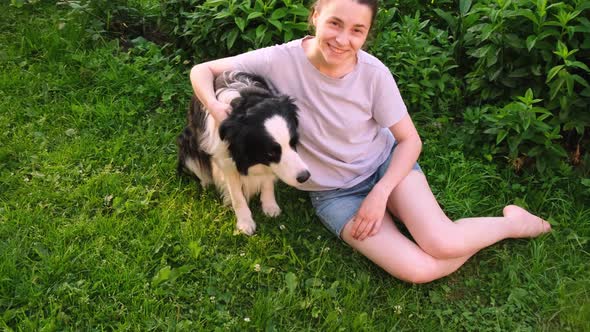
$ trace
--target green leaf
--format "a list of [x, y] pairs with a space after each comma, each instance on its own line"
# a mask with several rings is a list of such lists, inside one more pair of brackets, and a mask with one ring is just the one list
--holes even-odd
[[272, 13], [271, 18], [271, 19], [276, 20], [280, 19], [287, 15], [288, 11], [286, 8], [279, 8]]
[[569, 74], [565, 76], [566, 85], [568, 94], [568, 96], [572, 96], [573, 95], [574, 81], [572, 75]]
[[169, 266], [165, 266], [165, 267], [159, 270], [152, 280], [152, 285], [155, 287], [159, 285], [161, 283], [168, 280], [170, 278], [171, 274], [171, 267]]
[[508, 77], [515, 78], [517, 78], [528, 77], [530, 74], [528, 70], [528, 68], [519, 68], [509, 73]]
[[496, 145], [497, 145], [503, 141], [506, 137], [508, 133], [506, 130], [500, 129], [502, 130], [498, 131], [496, 139]]
[[234, 17], [234, 20], [236, 24], [242, 33], [244, 30], [246, 26], [246, 20], [241, 17], [236, 17], [238, 16]]
[[550, 82], [557, 73], [563, 68], [564, 68], [564, 65], [559, 65], [550, 69], [546, 80], [546, 83]]
[[203, 248], [202, 248], [198, 242], [192, 241], [191, 241], [188, 246], [190, 250], [192, 258], [194, 259], [198, 259]]
[[260, 24], [256, 29], [256, 37], [257, 39], [261, 39], [263, 38], [265, 33], [267, 30], [267, 26], [262, 24]]
[[540, 173], [544, 173], [545, 170], [547, 165], [546, 166], [546, 162], [545, 158], [536, 158], [535, 161], [535, 165], [537, 169]]
[[531, 121], [531, 114], [527, 114], [524, 118], [524, 120], [522, 124], [525, 131], [530, 127]]
[[290, 29], [286, 29], [284, 32], [284, 41], [286, 42], [291, 41], [294, 35], [293, 31]]
[[522, 16], [527, 18], [531, 21], [536, 25], [539, 25], [538, 19], [530, 9], [520, 9], [516, 11], [516, 13], [518, 16]]
[[209, 7], [215, 7], [221, 4], [226, 4], [227, 2], [227, 0], [206, 0], [203, 5]]
[[14, 7], [20, 8], [24, 5], [25, 1], [23, 0], [11, 0], [11, 5], [16, 6]]
[[590, 86], [588, 82], [583, 78], [580, 76], [576, 74], [575, 74], [571, 76], [575, 81], [587, 88], [590, 88]]
[[233, 46], [238, 36], [239, 32], [237, 29], [232, 29], [228, 35], [226, 42], [226, 45], [227, 49], [232, 49]]
[[283, 26], [288, 27], [295, 30], [303, 31], [307, 31], [308, 29], [308, 23], [304, 22], [295, 23], [291, 22], [285, 22]]
[[263, 10], [265, 6], [264, 2], [262, 1], [264, 0], [256, 0], [255, 3], [255, 9], [259, 11], [263, 11]]
[[296, 15], [294, 16], [308, 17], [309, 15], [309, 11], [305, 6], [299, 5], [293, 5], [293, 6], [289, 8], [289, 14]]
[[469, 11], [471, 7], [472, 3], [472, 1], [470, 0], [460, 0], [459, 3], [459, 7], [461, 16], [465, 16]]
[[285, 281], [289, 292], [291, 294], [295, 291], [298, 285], [298, 280], [297, 276], [293, 273], [292, 272], [288, 272], [285, 277]]
[[486, 46], [475, 49], [475, 51], [468, 51], [468, 54], [473, 57], [480, 58], [486, 56], [493, 46], [491, 45], [486, 45]]
[[532, 101], [532, 100], [534, 97], [533, 92], [531, 88], [528, 88], [525, 93], [525, 97], [527, 101]]
[[450, 29], [455, 30], [457, 25], [457, 20], [451, 13], [447, 12], [444, 11], [438, 8], [435, 8], [434, 10], [437, 15], [447, 22], [447, 24], [452, 28]]
[[534, 157], [539, 155], [543, 150], [544, 149], [540, 146], [536, 146], [529, 150], [527, 154], [527, 155], [531, 157]]
[[283, 26], [282, 23], [277, 20], [273, 19], [269, 19], [268, 22], [274, 26], [280, 31], [282, 31]]
[[533, 35], [531, 35], [527, 37], [526, 42], [526, 46], [528, 51], [530, 52], [533, 47], [535, 46], [537, 39], [537, 37]]
[[221, 11], [214, 16], [212, 17], [215, 19], [222, 19], [228, 17], [232, 15], [228, 10], [224, 10], [222, 11]]
[[[247, 19], [245, 20], [249, 21], [255, 18], [263, 16], [263, 13], [261, 12], [251, 12], [247, 17]], [[243, 32], [243, 29], [242, 30]]]
[[579, 61], [568, 61], [566, 62], [568, 66], [576, 67], [585, 70], [586, 72], [590, 72], [590, 68], [585, 64]]

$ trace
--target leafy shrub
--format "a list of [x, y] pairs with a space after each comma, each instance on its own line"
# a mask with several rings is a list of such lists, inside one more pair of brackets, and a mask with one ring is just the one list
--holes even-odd
[[249, 50], [284, 42], [304, 35], [308, 29], [307, 20], [309, 12], [302, 0], [288, 0], [284, 1], [268, 0], [207, 0], [203, 1], [189, 0], [166, 1], [163, 20], [173, 23], [170, 29], [172, 35], [178, 38], [180, 47], [193, 51], [199, 61], [242, 53]]
[[129, 46], [130, 40], [138, 36], [145, 35], [152, 35], [156, 28], [156, 12], [157, 6], [145, 4], [147, 2], [140, 0], [124, 0], [104, 1], [82, 0], [65, 0], [57, 2], [58, 5], [62, 5], [70, 9], [69, 17], [74, 17], [80, 25], [84, 27], [89, 34], [90, 39], [94, 40], [117, 37], [126, 47]]
[[560, 2], [547, 5], [547, 0], [531, 1], [510, 1], [499, 0], [479, 2], [465, 15], [470, 18], [464, 37], [466, 55], [475, 60], [471, 71], [466, 75], [468, 91], [478, 95], [483, 100], [499, 100], [524, 93], [525, 89], [530, 88], [538, 95], [548, 96], [545, 100], [545, 107], [554, 112], [565, 130], [575, 129], [581, 135], [586, 127], [590, 126], [590, 117], [586, 114], [587, 106], [590, 101], [590, 70], [584, 63], [590, 61], [590, 22], [583, 13], [587, 13], [590, 5], [587, 1], [574, 0], [569, 3]]
[[[483, 100], [488, 100], [503, 96], [523, 93], [523, 87], [532, 86], [538, 92], [544, 90], [545, 81], [550, 69], [563, 59], [562, 55], [554, 56], [564, 44], [577, 50], [580, 46], [590, 50], [590, 44], [583, 45], [582, 32], [590, 32], [590, 22], [580, 14], [590, 6], [587, 2], [575, 1], [572, 6], [561, 2], [547, 6], [547, 0], [534, 1], [515, 1], [495, 0], [479, 2], [465, 15], [470, 18], [464, 38], [467, 55], [475, 60], [474, 68], [467, 76], [469, 91], [480, 93]], [[549, 16], [555, 16], [552, 21]], [[577, 67], [584, 70], [588, 68]]]
[[567, 157], [565, 150], [559, 145], [560, 133], [560, 127], [550, 120], [554, 116], [546, 109], [535, 105], [543, 100], [534, 98], [532, 90], [528, 89], [524, 96], [518, 96], [516, 100], [501, 108], [495, 108], [493, 113], [484, 115], [488, 128], [483, 133], [495, 135], [494, 153], [508, 156], [513, 166], [518, 169], [524, 161], [521, 157], [533, 158], [538, 171], [544, 172], [548, 165], [557, 166], [560, 159]]
[[411, 110], [423, 112], [427, 114], [446, 114], [462, 107], [463, 101], [461, 90], [461, 82], [454, 74], [456, 66], [447, 32], [428, 25], [430, 20], [422, 20], [418, 11], [413, 17], [405, 15], [399, 18], [397, 9], [381, 9], [375, 24], [375, 36], [369, 48], [369, 52], [376, 56], [388, 66], [396, 78], [401, 93], [407, 105]]
[[15, 7], [20, 8], [24, 6], [24, 5], [31, 4], [31, 5], [35, 4], [39, 2], [39, 0], [10, 0], [10, 4]]
[[[590, 6], [588, 1], [575, 0], [562, 2], [534, 1], [486, 0], [472, 4], [472, 0], [460, 0], [458, 11], [447, 11], [435, 9], [436, 13], [447, 22], [452, 39], [457, 63], [461, 65], [459, 73], [465, 73], [466, 83], [466, 94], [473, 109], [478, 109], [480, 104], [506, 105], [497, 116], [514, 122], [505, 139], [512, 142], [508, 148], [512, 161], [517, 155], [533, 157], [538, 168], [542, 170], [545, 164], [553, 165], [557, 156], [567, 156], [562, 148], [556, 148], [557, 142], [577, 148], [590, 128], [590, 115], [587, 111], [590, 100], [590, 70], [586, 64], [590, 61], [590, 22], [587, 17]], [[533, 109], [542, 109], [550, 114], [541, 121], [551, 128], [549, 132], [543, 133], [551, 144], [545, 139], [526, 137], [534, 132], [541, 136], [543, 126], [523, 131], [529, 124], [529, 117], [507, 116], [523, 105], [510, 100], [525, 98], [529, 93], [542, 98]], [[477, 125], [491, 126], [483, 128], [500, 132], [498, 125], [503, 122], [483, 121]], [[506, 150], [502, 140], [498, 140], [493, 154]], [[464, 118], [473, 130], [471, 114], [464, 113]], [[525, 145], [515, 144], [521, 140], [528, 141]], [[546, 149], [546, 153], [536, 154], [539, 149]]]

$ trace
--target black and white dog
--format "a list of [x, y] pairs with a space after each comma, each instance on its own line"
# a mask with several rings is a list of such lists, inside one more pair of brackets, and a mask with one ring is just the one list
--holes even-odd
[[178, 164], [178, 172], [185, 170], [197, 176], [203, 186], [213, 183], [222, 194], [226, 204], [231, 204], [236, 214], [238, 230], [251, 236], [257, 228], [247, 203], [252, 196], [259, 192], [263, 211], [268, 216], [278, 216], [281, 211], [275, 200], [274, 183], [277, 177], [289, 185], [295, 186], [308, 180], [310, 174], [307, 167], [295, 150], [298, 139], [297, 129], [298, 123], [297, 113], [298, 109], [291, 98], [274, 92], [262, 77], [241, 72], [226, 72], [216, 78], [214, 86], [218, 100], [231, 105], [232, 111], [222, 123], [219, 125], [194, 95], [187, 116], [188, 124], [176, 141], [179, 147]]

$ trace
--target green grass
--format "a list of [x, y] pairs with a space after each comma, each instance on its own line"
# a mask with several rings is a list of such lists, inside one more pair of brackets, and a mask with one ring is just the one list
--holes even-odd
[[503, 205], [515, 201], [549, 218], [554, 225], [554, 233], [534, 240], [506, 240], [479, 253], [454, 275], [426, 285], [410, 285], [392, 278], [328, 233], [315, 218], [305, 194], [280, 185], [277, 198], [284, 212], [278, 219], [265, 218], [257, 202], [252, 209], [259, 226], [256, 236], [234, 235], [235, 217], [214, 191], [202, 189], [175, 174], [176, 150], [174, 141], [183, 124], [190, 88], [186, 71], [177, 60], [165, 58], [157, 48], [144, 43], [129, 51], [120, 50], [116, 42], [94, 42], [65, 13], [43, 4], [15, 9], [3, 3], [0, 7], [0, 287], [0, 327], [9, 330], [246, 330], [353, 330], [582, 331], [590, 329], [590, 193], [574, 175], [550, 178], [521, 177], [470, 157], [448, 143], [453, 128], [438, 130], [419, 123], [425, 137], [425, 150], [421, 162], [442, 205], [451, 217], [499, 214]]

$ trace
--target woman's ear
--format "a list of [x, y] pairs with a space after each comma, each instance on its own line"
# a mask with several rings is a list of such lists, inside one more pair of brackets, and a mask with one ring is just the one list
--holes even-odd
[[317, 27], [317, 18], [319, 14], [319, 13], [316, 7], [312, 15], [311, 21], [314, 31]]

